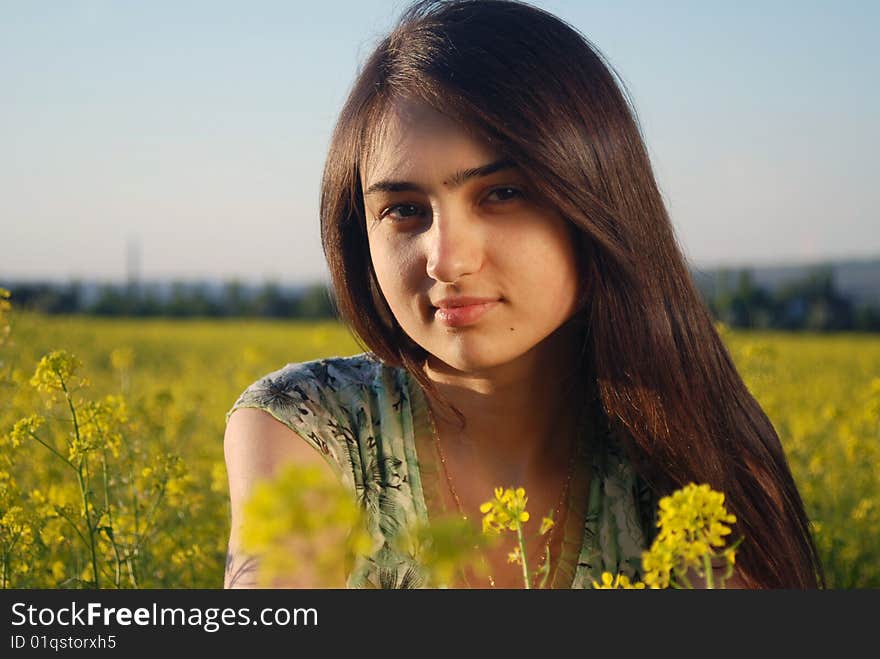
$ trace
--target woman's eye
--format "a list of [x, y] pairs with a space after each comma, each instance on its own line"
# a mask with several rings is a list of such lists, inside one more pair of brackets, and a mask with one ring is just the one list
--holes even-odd
[[502, 187], [492, 190], [486, 197], [492, 201], [507, 201], [522, 196], [521, 190], [517, 189], [516, 187]]
[[422, 212], [422, 210], [420, 206], [413, 204], [399, 204], [397, 205], [391, 206], [384, 210], [381, 215], [381, 218], [389, 217], [396, 220], [409, 219], [420, 216]]

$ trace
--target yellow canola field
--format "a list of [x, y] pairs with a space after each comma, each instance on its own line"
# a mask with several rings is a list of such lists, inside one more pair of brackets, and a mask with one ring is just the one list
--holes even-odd
[[[354, 354], [363, 350], [342, 325], [330, 322], [100, 319], [0, 313], [0, 326], [12, 322], [8, 337], [0, 331], [0, 588], [214, 588], [222, 586], [228, 525], [227, 488], [222, 446], [226, 412], [241, 391], [255, 379], [290, 362]], [[814, 527], [830, 588], [880, 588], [880, 335], [820, 335], [740, 332], [719, 328], [744, 379], [777, 428]]]

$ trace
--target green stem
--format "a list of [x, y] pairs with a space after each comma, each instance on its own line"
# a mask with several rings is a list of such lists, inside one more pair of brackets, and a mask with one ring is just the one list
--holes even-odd
[[[88, 476], [88, 462], [85, 455], [80, 462], [77, 471], [77, 476], [81, 494], [84, 515], [86, 520], [89, 537], [89, 548], [90, 552], [94, 578], [94, 585], [95, 589], [100, 589], [99, 578], [94, 531], [88, 504], [87, 486]], [[59, 372], [59, 379], [71, 412], [76, 440], [80, 440], [79, 426], [75, 408], [72, 401], [70, 394], [62, 377]], [[83, 465], [87, 474], [83, 475]]]
[[29, 431], [28, 434], [36, 441], [42, 445], [55, 455], [76, 472], [76, 466], [52, 446], [38, 437], [35, 433]]
[[132, 551], [131, 556], [138, 557], [141, 555], [141, 549], [143, 544], [149, 539], [153, 532], [151, 528], [153, 524], [155, 515], [164, 496], [165, 492], [165, 481], [163, 481], [158, 494], [153, 503], [151, 510], [148, 512], [143, 531], [135, 539], [136, 543]]
[[724, 574], [719, 576], [719, 589], [726, 589], [726, 582], [732, 577], [733, 571], [733, 565], [727, 560], [725, 569]]
[[56, 505], [55, 508], [56, 513], [63, 519], [68, 522], [79, 537], [86, 546], [88, 546], [88, 541], [74, 521], [69, 517], [66, 514], [62, 508]]
[[115, 585], [117, 589], [120, 588], [121, 581], [122, 563], [118, 546], [115, 538], [112, 508], [110, 504], [109, 485], [109, 478], [107, 466], [106, 449], [105, 447], [102, 452], [102, 465], [105, 506], [107, 513], [110, 531], [107, 535], [113, 549], [116, 563], [115, 570]]
[[522, 525], [518, 520], [517, 522], [517, 533], [521, 556], [521, 562], [525, 587], [525, 589], [531, 589], [527, 560], [523, 530]]
[[10, 543], [5, 546], [4, 553], [3, 578], [3, 588], [7, 588], [7, 576], [9, 572], [9, 557], [14, 547], [22, 535], [23, 531], [20, 531], [12, 540]]
[[9, 553], [7, 550], [3, 555], [2, 585], [2, 589], [6, 590], [7, 586], [7, 576], [9, 565]]
[[671, 576], [670, 581], [674, 588], [695, 589], [687, 576], [687, 566], [682, 565], [679, 569], [675, 569], [673, 573], [674, 577]]
[[[57, 507], [56, 505], [55, 509], [59, 516], [70, 525], [82, 541], [87, 548], [89, 543], [87, 538], [83, 534], [76, 524], [70, 517], [66, 515], [62, 508]], [[106, 569], [103, 574], [107, 574]], [[108, 574], [108, 580], [110, 577]]]
[[89, 509], [87, 492], [86, 477], [83, 476], [82, 466], [77, 474], [81, 495], [84, 517], [85, 515], [88, 534], [88, 546], [90, 553], [93, 570], [94, 580], [94, 588], [99, 589], [99, 580], [97, 567], [96, 548], [94, 529]]
[[709, 553], [703, 553], [703, 565], [705, 574], [706, 586], [707, 589], [714, 589], [714, 573]]
[[137, 589], [139, 588], [137, 575], [136, 575], [134, 567], [134, 557], [131, 555], [127, 555], [125, 559], [125, 564], [128, 569], [129, 574], [129, 578], [131, 582], [133, 588]]
[[138, 588], [138, 579], [135, 573], [135, 569], [133, 564], [135, 553], [132, 549], [134, 545], [135, 551], [139, 543], [140, 527], [140, 519], [138, 502], [135, 485], [134, 466], [136, 458], [135, 454], [128, 441], [127, 434], [123, 434], [122, 440], [127, 456], [129, 475], [129, 487], [130, 501], [133, 517], [133, 539], [127, 544], [125, 561], [128, 569], [130, 580], [134, 588]]

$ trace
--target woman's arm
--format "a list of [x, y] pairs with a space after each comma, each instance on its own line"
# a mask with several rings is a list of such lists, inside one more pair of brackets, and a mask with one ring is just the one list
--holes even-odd
[[[276, 476], [282, 466], [292, 463], [302, 466], [315, 465], [336, 481], [337, 476], [321, 456], [299, 435], [261, 409], [253, 408], [240, 408], [230, 415], [224, 435], [224, 451], [229, 485], [231, 524], [224, 581], [224, 588], [257, 588], [258, 557], [245, 554], [241, 548], [241, 531], [243, 507], [256, 483]], [[344, 571], [341, 565], [335, 583], [321, 583], [315, 573], [309, 574], [308, 566], [304, 566], [295, 579], [277, 580], [271, 587], [284, 588], [343, 588], [345, 581]]]

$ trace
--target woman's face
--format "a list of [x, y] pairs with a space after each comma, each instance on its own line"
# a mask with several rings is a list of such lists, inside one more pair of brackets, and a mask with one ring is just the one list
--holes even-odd
[[391, 113], [371, 161], [364, 167], [362, 183], [370, 254], [378, 282], [392, 313], [407, 335], [434, 357], [457, 371], [479, 372], [508, 363], [548, 344], [545, 340], [575, 313], [580, 286], [570, 225], [559, 214], [536, 198], [525, 175], [484, 142], [476, 139], [452, 120], [423, 105], [398, 104]]

